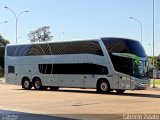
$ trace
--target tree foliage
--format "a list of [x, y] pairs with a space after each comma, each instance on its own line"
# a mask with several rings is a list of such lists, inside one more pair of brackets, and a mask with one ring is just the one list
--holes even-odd
[[157, 58], [160, 63], [160, 53]]
[[159, 57], [147, 57], [151, 59], [152, 59], [153, 63], [154, 61], [154, 66], [158, 69], [160, 69], [160, 62], [158, 58]]
[[50, 27], [48, 26], [43, 26], [45, 27], [41, 27], [35, 30], [36, 31], [31, 31], [28, 35], [28, 39], [32, 42], [38, 42], [51, 41], [53, 37], [52, 35], [51, 37]]
[[9, 41], [5, 39], [4, 39], [2, 35], [0, 35], [0, 47], [5, 46], [10, 43], [9, 42]]
[[4, 39], [2, 35], [0, 35], [0, 78], [4, 73], [4, 61], [5, 47], [8, 43], [9, 45], [9, 41]]

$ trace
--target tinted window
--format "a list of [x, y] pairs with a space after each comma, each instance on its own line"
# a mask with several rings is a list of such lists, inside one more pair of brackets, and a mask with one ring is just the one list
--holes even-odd
[[108, 69], [104, 66], [93, 64], [39, 64], [39, 72], [43, 74], [106, 74], [104, 75], [108, 74]]
[[13, 66], [8, 66], [8, 73], [15, 73], [15, 67]]
[[146, 54], [144, 49], [140, 43], [140, 42], [132, 40], [125, 39], [119, 38], [102, 38], [103, 41], [109, 53], [114, 53], [112, 52], [119, 53], [129, 53], [134, 54], [140, 57], [146, 57]]
[[129, 75], [133, 75], [133, 70], [132, 61], [133, 63], [132, 59], [128, 58], [121, 57], [112, 55], [110, 55], [111, 57], [112, 62], [115, 70], [118, 72], [119, 72]]
[[26, 55], [24, 56], [33, 56], [46, 55], [52, 55], [52, 53], [49, 48], [50, 48], [48, 44], [40, 44], [36, 45], [30, 45], [30, 48], [26, 50], [28, 51], [25, 51]]
[[50, 49], [51, 47], [52, 54], [90, 54], [103, 55], [102, 51], [98, 42], [94, 41], [80, 41], [78, 42], [74, 42], [62, 43], [58, 43], [50, 44]]
[[49, 55], [66, 54], [93, 54], [103, 56], [103, 53], [99, 44], [97, 41], [79, 41], [77, 42], [72, 42], [56, 43], [40, 44], [28, 45], [12, 46], [8, 46], [7, 49], [7, 55], [10, 56], [30, 56], [45, 55]]
[[7, 55], [10, 56], [26, 56], [27, 54], [27, 53], [31, 47], [31, 45], [23, 45], [19, 46], [8, 46], [7, 49]]

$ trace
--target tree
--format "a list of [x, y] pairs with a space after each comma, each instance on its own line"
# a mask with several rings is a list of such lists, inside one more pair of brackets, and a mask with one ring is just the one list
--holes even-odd
[[[157, 57], [153, 57], [149, 56], [148, 58], [149, 58], [154, 62], [154, 66], [158, 69], [160, 69], [160, 63]], [[152, 64], [153, 64], [153, 63], [152, 62]]]
[[5, 46], [10, 43], [9, 42], [9, 41], [5, 39], [4, 39], [2, 35], [0, 35], [0, 47]]
[[0, 77], [3, 75], [4, 71], [4, 61], [5, 47], [8, 43], [9, 45], [9, 41], [4, 39], [2, 35], [0, 35]]
[[160, 63], [160, 53], [157, 58]]
[[41, 27], [35, 30], [36, 31], [31, 31], [28, 35], [28, 39], [32, 42], [36, 42], [51, 41], [53, 37], [52, 35], [51, 37], [50, 27], [48, 26], [43, 26], [45, 27]]

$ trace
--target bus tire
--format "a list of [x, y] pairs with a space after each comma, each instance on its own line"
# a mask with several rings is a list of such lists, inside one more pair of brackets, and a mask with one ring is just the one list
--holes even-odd
[[33, 83], [34, 89], [37, 90], [42, 90], [43, 88], [41, 80], [38, 78], [34, 78]]
[[32, 85], [29, 79], [30, 78], [25, 77], [27, 78], [23, 78], [22, 83], [22, 88], [24, 88], [26, 90], [30, 90], [32, 87]]
[[56, 91], [60, 88], [58, 87], [50, 87], [50, 90], [55, 91]]
[[125, 90], [124, 90], [120, 89], [115, 91], [119, 94], [121, 94], [125, 92]]
[[100, 93], [110, 93], [111, 89], [110, 91], [110, 86], [108, 81], [106, 80], [100, 80], [99, 82], [98, 80], [97, 87], [97, 92]]

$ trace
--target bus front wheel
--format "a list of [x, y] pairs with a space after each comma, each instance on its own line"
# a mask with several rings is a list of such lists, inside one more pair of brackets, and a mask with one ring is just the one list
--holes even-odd
[[110, 86], [108, 82], [109, 81], [103, 80], [99, 82], [98, 81], [97, 88], [97, 92], [102, 93], [110, 93]]
[[30, 80], [28, 78], [24, 78], [22, 82], [22, 88], [24, 88], [26, 90], [30, 90], [32, 87]]

